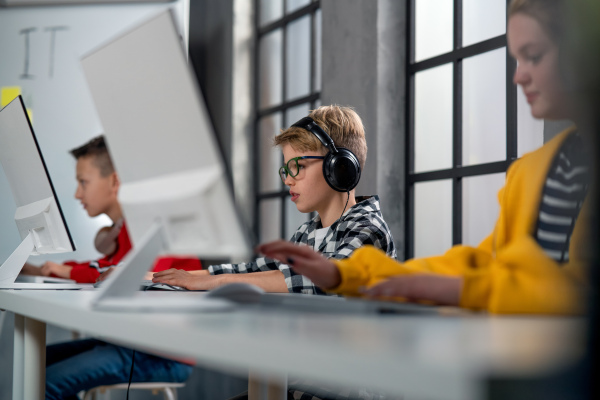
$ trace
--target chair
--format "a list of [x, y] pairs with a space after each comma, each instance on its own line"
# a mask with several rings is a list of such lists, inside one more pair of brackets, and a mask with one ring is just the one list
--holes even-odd
[[[153, 395], [157, 395], [161, 391], [165, 400], [177, 400], [177, 388], [185, 387], [185, 383], [169, 382], [132, 382], [130, 386], [130, 390], [151, 390]], [[85, 392], [83, 399], [86, 400], [96, 400], [96, 395], [99, 393], [104, 394], [106, 391], [114, 389], [122, 389], [126, 390], [128, 386], [128, 383], [122, 383], [113, 385], [99, 386], [91, 389]]]

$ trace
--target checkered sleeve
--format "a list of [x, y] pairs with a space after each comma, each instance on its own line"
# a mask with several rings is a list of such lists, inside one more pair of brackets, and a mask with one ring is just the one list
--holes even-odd
[[211, 275], [228, 274], [238, 274], [264, 271], [277, 270], [280, 263], [274, 260], [265, 257], [261, 257], [252, 262], [235, 264], [228, 264], [212, 265], [208, 267], [208, 270]]
[[368, 220], [364, 219], [349, 221], [344, 221], [341, 227], [335, 231], [333, 240], [328, 240], [322, 251], [323, 255], [329, 258], [339, 260], [347, 258], [357, 249], [365, 245], [371, 245], [383, 251], [389, 256], [393, 258], [397, 257], [395, 247], [389, 231], [384, 221], [379, 218], [372, 218]]
[[[294, 273], [288, 264], [279, 263], [279, 270], [283, 273], [286, 284], [290, 293], [316, 294], [321, 295], [328, 295], [324, 291], [314, 285], [311, 280], [301, 275]], [[316, 228], [316, 221], [321, 221], [318, 217], [310, 221], [307, 221], [298, 228], [290, 240], [290, 242], [301, 245], [307, 245], [314, 244], [314, 238], [309, 243], [309, 238], [314, 232]]]

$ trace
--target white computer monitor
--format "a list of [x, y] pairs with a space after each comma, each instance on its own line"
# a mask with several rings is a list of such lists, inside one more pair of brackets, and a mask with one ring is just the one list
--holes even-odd
[[76, 249], [69, 231], [30, 121], [22, 98], [19, 96], [0, 111], [0, 163], [9, 183], [16, 206], [15, 220], [22, 242], [0, 268], [0, 288], [13, 287], [16, 279], [27, 259], [31, 255], [71, 252]]
[[[135, 252], [179, 254], [194, 254], [203, 259], [247, 259], [252, 253], [247, 231], [238, 214], [226, 173], [225, 165], [205, 105], [195, 78], [189, 65], [171, 12], [167, 11], [160, 14], [86, 55], [81, 60], [84, 74], [102, 124], [108, 147], [121, 182], [119, 197]], [[156, 235], [161, 245], [156, 245]]]

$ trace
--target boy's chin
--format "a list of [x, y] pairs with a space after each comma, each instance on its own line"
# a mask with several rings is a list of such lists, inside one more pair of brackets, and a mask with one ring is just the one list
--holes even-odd
[[296, 204], [296, 206], [299, 212], [304, 213], [309, 213], [315, 210], [311, 209], [310, 209], [306, 207], [302, 207], [301, 205]]

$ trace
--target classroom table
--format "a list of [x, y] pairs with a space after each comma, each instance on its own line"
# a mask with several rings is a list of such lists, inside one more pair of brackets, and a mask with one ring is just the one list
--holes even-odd
[[[45, 325], [51, 324], [140, 350], [178, 357], [191, 357], [205, 367], [252, 378], [250, 386], [251, 397], [257, 398], [255, 382], [271, 383], [270, 388], [284, 387], [288, 377], [319, 381], [345, 386], [368, 387], [414, 399], [474, 400], [484, 398], [487, 379], [494, 377], [540, 377], [566, 367], [579, 360], [584, 351], [585, 320], [574, 317], [511, 317], [441, 311], [435, 314], [397, 314], [337, 313], [255, 305], [240, 305], [227, 311], [182, 313], [146, 312], [110, 312], [91, 310], [89, 303], [95, 291], [0, 290], [0, 308], [15, 313], [13, 399], [43, 399], [45, 382]], [[267, 398], [281, 398], [283, 392], [275, 389]], [[176, 295], [202, 295], [198, 293], [172, 293]]]

